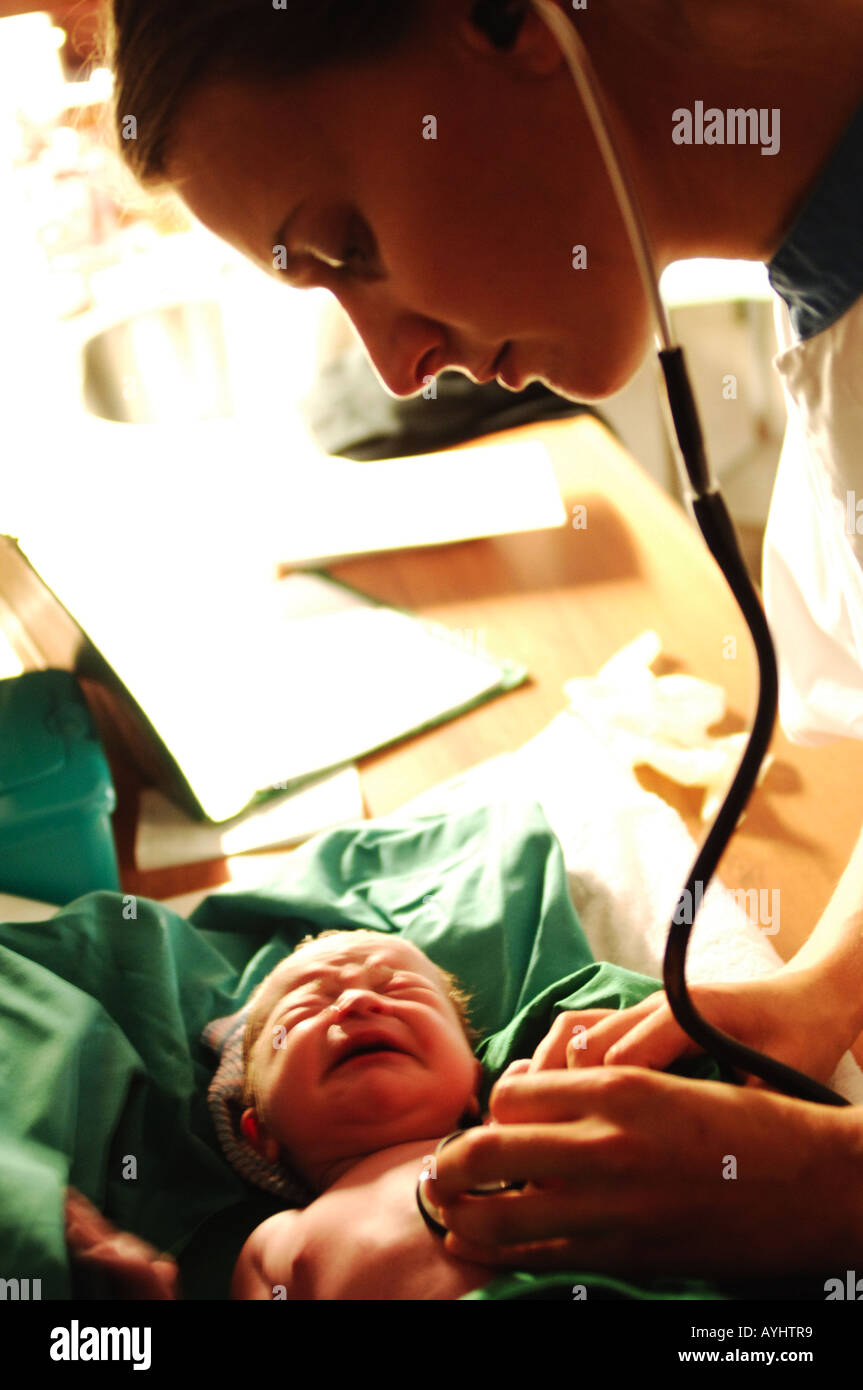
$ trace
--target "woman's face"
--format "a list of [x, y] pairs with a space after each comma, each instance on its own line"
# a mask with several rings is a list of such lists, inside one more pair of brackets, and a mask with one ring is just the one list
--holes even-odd
[[[499, 53], [469, 24], [469, 0], [445, 0], [426, 7], [397, 54], [359, 64], [335, 65], [280, 84], [207, 83], [195, 89], [179, 114], [167, 175], [198, 220], [275, 277], [331, 290], [353, 323], [384, 386], [395, 396], [412, 396], [443, 368], [459, 368], [482, 380], [508, 341], [503, 383], [518, 390], [535, 378], [572, 399], [599, 399], [621, 388], [639, 365], [649, 345], [647, 309], [629, 246], [601, 159], [555, 39], [531, 10], [514, 50]], [[279, 245], [288, 253], [288, 269], [280, 269]]]

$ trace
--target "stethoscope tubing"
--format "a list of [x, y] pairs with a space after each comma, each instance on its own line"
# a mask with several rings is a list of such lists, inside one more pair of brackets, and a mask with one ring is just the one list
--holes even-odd
[[762, 605], [744, 563], [727, 508], [710, 474], [700, 422], [681, 347], [673, 343], [667, 314], [662, 300], [650, 239], [634, 185], [615, 145], [599, 82], [576, 28], [550, 0], [530, 0], [537, 12], [555, 35], [585, 107], [614, 190], [651, 309], [674, 434], [687, 487], [687, 501], [703, 537], [727, 583], [749, 628], [758, 661], [759, 689], [755, 716], [747, 745], [723, 803], [698, 852], [680, 899], [692, 909], [681, 915], [676, 907], [669, 929], [663, 964], [663, 983], [671, 1011], [682, 1029], [718, 1063], [753, 1075], [786, 1094], [799, 1099], [845, 1107], [850, 1102], [809, 1076], [732, 1038], [709, 1023], [697, 1010], [686, 986], [685, 959], [696, 913], [755, 786], [773, 734], [778, 706], [778, 676], [775, 649]]

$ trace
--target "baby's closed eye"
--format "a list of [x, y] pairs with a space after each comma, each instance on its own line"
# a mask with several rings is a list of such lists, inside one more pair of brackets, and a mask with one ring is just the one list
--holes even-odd
[[418, 976], [412, 976], [405, 974], [394, 974], [384, 986], [378, 988], [389, 994], [399, 994], [436, 995], [435, 987], [428, 981]]

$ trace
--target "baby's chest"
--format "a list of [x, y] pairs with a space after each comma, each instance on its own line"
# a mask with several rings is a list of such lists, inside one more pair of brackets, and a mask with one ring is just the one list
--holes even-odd
[[299, 1297], [320, 1299], [407, 1298], [440, 1297], [435, 1269], [442, 1273], [452, 1262], [444, 1256], [439, 1240], [430, 1234], [418, 1211], [415, 1197], [416, 1175], [395, 1172], [370, 1185], [327, 1193], [304, 1212], [304, 1235], [295, 1260], [295, 1276]]
[[359, 1252], [365, 1250], [367, 1257], [373, 1252], [412, 1242], [425, 1229], [416, 1208], [414, 1191], [416, 1179], [412, 1182], [403, 1175], [388, 1174], [373, 1183], [327, 1193], [304, 1213], [311, 1218], [308, 1230], [308, 1243], [318, 1250], [331, 1252], [336, 1244], [356, 1246]]

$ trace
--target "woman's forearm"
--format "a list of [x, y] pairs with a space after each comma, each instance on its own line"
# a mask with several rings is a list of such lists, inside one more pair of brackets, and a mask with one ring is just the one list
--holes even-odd
[[863, 1030], [863, 832], [861, 832], [851, 857], [827, 906], [809, 938], [785, 967], [790, 970], [807, 969], [815, 973], [818, 988], [828, 996], [837, 1012], [837, 1023], [855, 1039]]

